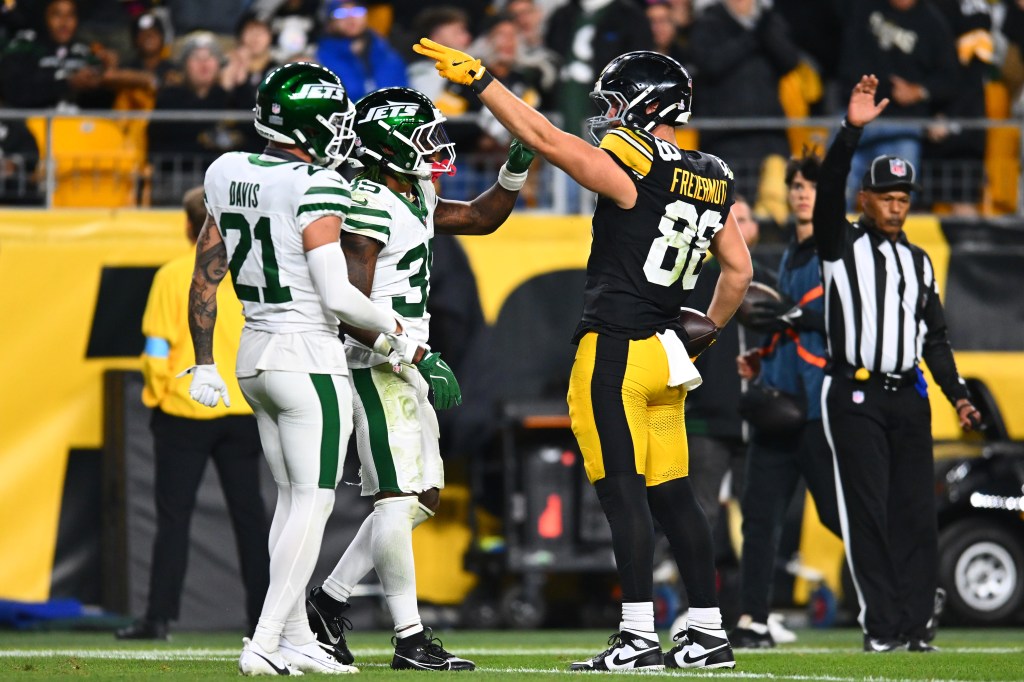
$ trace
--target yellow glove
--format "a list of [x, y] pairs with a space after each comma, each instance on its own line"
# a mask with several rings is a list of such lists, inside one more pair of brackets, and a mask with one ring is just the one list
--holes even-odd
[[476, 59], [465, 53], [438, 43], [427, 38], [421, 38], [419, 43], [413, 45], [413, 50], [419, 54], [436, 61], [435, 67], [441, 76], [453, 82], [473, 88], [475, 92], [479, 92], [494, 78], [488, 74], [486, 79], [480, 81], [485, 75], [487, 70], [482, 64], [480, 59]]

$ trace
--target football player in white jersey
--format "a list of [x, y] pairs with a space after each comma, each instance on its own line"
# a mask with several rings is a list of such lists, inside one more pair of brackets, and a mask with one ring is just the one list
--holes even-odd
[[[429, 389], [439, 410], [462, 402], [456, 378], [437, 352], [429, 351], [411, 368], [396, 374], [388, 363], [388, 337], [374, 332], [348, 328], [346, 347], [353, 386], [356, 439], [360, 458], [363, 496], [374, 496], [374, 508], [330, 576], [310, 593], [306, 609], [319, 641], [333, 646], [339, 661], [350, 665], [354, 659], [345, 642], [345, 611], [352, 590], [372, 567], [380, 578], [395, 625], [396, 646], [392, 669], [471, 670], [475, 665], [446, 651], [421, 623], [416, 599], [412, 530], [435, 514], [444, 482], [436, 416], [427, 398]], [[515, 140], [496, 184], [471, 202], [448, 201], [436, 197], [432, 177], [454, 171], [454, 148], [441, 127], [445, 118], [422, 93], [406, 88], [386, 88], [367, 95], [356, 104], [356, 133], [360, 141], [356, 153], [364, 169], [354, 182], [351, 208], [341, 236], [351, 282], [377, 304], [392, 308], [410, 337], [422, 348], [429, 336], [427, 307], [431, 266], [431, 241], [435, 234], [492, 234], [509, 217], [534, 154]]]
[[375, 305], [347, 280], [345, 259], [339, 244], [340, 227], [350, 207], [350, 185], [333, 169], [346, 159], [354, 143], [354, 108], [337, 76], [324, 67], [308, 63], [290, 63], [271, 72], [257, 89], [255, 127], [270, 142], [262, 154], [228, 153], [213, 162], [206, 173], [205, 192], [209, 216], [200, 234], [189, 300], [189, 324], [196, 357], [190, 393], [196, 401], [212, 406], [229, 395], [214, 363], [212, 346], [217, 287], [229, 270], [246, 319], [238, 353], [237, 374], [242, 391], [256, 414], [264, 452], [278, 487], [278, 498], [270, 533], [270, 584], [254, 637], [245, 639], [238, 667], [243, 674], [293, 674], [297, 671], [337, 673], [358, 672], [354, 667], [340, 663], [316, 642], [305, 615], [304, 592], [318, 556], [324, 526], [333, 505], [352, 424], [352, 400], [344, 348], [338, 336], [338, 320], [383, 334], [395, 351], [410, 359], [416, 350], [389, 307]]

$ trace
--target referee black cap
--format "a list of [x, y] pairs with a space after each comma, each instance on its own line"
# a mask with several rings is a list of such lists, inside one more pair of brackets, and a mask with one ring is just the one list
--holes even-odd
[[918, 191], [922, 188], [917, 182], [916, 170], [912, 163], [905, 159], [896, 156], [882, 155], [873, 160], [868, 171], [864, 174], [861, 184], [862, 189], [868, 191], [882, 192], [891, 190]]

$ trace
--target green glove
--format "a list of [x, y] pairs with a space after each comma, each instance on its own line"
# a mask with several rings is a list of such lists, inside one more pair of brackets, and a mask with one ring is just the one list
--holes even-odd
[[440, 410], [447, 409], [460, 404], [462, 399], [460, 387], [454, 374], [449, 366], [441, 358], [441, 354], [436, 352], [428, 351], [416, 366], [421, 375], [427, 380], [433, 393], [433, 400], [435, 408]]
[[528, 170], [535, 156], [536, 152], [525, 145], [517, 139], [513, 139], [510, 145], [506, 166], [509, 172], [517, 174], [525, 172]]

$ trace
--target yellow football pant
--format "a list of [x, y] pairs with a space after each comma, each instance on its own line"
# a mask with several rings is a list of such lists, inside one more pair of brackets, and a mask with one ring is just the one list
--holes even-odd
[[688, 475], [688, 453], [684, 420], [685, 388], [668, 386], [668, 362], [663, 346], [656, 336], [641, 340], [621, 340], [591, 332], [580, 340], [570, 379], [568, 402], [572, 428], [581, 449], [588, 478], [593, 483], [613, 473], [640, 473], [649, 487]]

